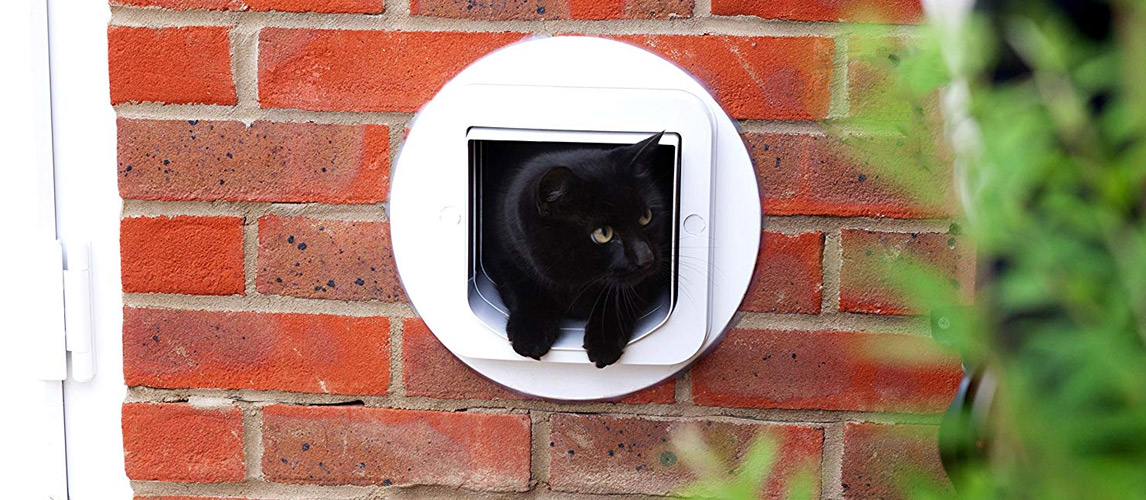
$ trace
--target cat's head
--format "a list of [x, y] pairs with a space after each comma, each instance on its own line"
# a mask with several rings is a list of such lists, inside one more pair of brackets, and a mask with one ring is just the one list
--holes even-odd
[[545, 245], [556, 245], [562, 257], [561, 267], [577, 269], [585, 281], [598, 280], [611, 285], [634, 285], [658, 273], [667, 273], [673, 215], [671, 202], [662, 188], [665, 182], [671, 185], [673, 172], [668, 168], [654, 164], [658, 153], [657, 146], [663, 133], [658, 133], [635, 144], [608, 149], [588, 150], [550, 157], [554, 164], [546, 166], [534, 184], [536, 213], [552, 230], [546, 232], [552, 240]]

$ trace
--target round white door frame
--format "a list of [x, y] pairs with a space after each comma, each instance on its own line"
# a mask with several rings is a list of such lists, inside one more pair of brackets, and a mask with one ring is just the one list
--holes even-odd
[[[513, 390], [550, 399], [567, 400], [615, 399], [655, 384], [686, 368], [721, 338], [743, 298], [756, 261], [761, 231], [760, 199], [754, 170], [735, 124], [694, 77], [669, 62], [645, 50], [616, 41], [584, 37], [557, 37], [526, 40], [489, 54], [457, 75], [416, 115], [393, 171], [390, 204], [391, 234], [398, 271], [412, 304], [433, 332], [459, 359], [486, 377]], [[707, 190], [708, 214], [681, 213], [682, 237], [698, 232], [709, 260], [700, 307], [701, 322], [690, 326], [695, 343], [684, 356], [657, 356], [657, 342], [678, 337], [653, 334], [630, 347], [618, 363], [599, 370], [592, 363], [542, 357], [542, 361], [504, 355], [507, 344], [474, 346], [475, 342], [494, 341], [467, 305], [467, 197], [469, 186], [466, 132], [473, 127], [630, 132], [670, 131], [682, 135], [682, 155], [703, 150], [703, 157], [684, 158], [681, 170], [704, 171], [687, 188]]]

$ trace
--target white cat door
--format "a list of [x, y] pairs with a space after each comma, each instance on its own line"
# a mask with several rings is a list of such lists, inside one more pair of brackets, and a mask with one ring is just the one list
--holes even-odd
[[[708, 247], [705, 235], [681, 232], [679, 213], [703, 213], [707, 219], [710, 207], [709, 189], [681, 189], [681, 185], [708, 184], [711, 170], [703, 166], [712, 164], [704, 152], [689, 160], [703, 163], [688, 170], [690, 178], [683, 178], [681, 168], [681, 141], [678, 133], [665, 133], [660, 142], [660, 147], [672, 152], [662, 156], [667, 164], [656, 166], [672, 172], [671, 189], [666, 198], [671, 199], [673, 216], [669, 280], [647, 308], [639, 313], [637, 324], [623, 358], [623, 363], [671, 365], [687, 360], [699, 351], [707, 333], [707, 287], [689, 290], [689, 294], [682, 297], [678, 294], [680, 283], [708, 284], [708, 266], [677, 265], [682, 257], [689, 262], [708, 262]], [[483, 205], [486, 191], [500, 188], [498, 169], [517, 163], [517, 155], [530, 155], [549, 148], [571, 148], [634, 143], [649, 136], [649, 132], [580, 132], [522, 129], [505, 129], [474, 127], [468, 133], [470, 174], [468, 224], [469, 274], [467, 295], [472, 313], [496, 339], [476, 335], [467, 337], [453, 348], [460, 355], [483, 358], [515, 360], [521, 357], [510, 349], [505, 330], [508, 313], [484, 265], [491, 248], [483, 243], [483, 235], [487, 233]], [[584, 363], [588, 360], [582, 344], [585, 320], [570, 319], [563, 322], [561, 336], [544, 360], [553, 362]]]
[[[416, 117], [393, 173], [390, 207], [392, 239], [398, 271], [412, 304], [440, 341], [460, 359], [489, 378], [512, 389], [548, 398], [578, 400], [618, 397], [661, 381], [687, 366], [722, 335], [743, 296], [756, 259], [760, 233], [760, 202], [752, 166], [735, 126], [703, 88], [688, 74], [652, 53], [618, 42], [592, 38], [560, 37], [522, 42], [496, 52], [473, 64], [448, 84]], [[488, 189], [497, 189], [497, 168], [520, 151], [632, 144], [664, 130], [658, 147], [667, 150], [664, 168], [673, 169], [672, 275], [666, 288], [641, 316], [628, 347], [617, 363], [600, 370], [590, 363], [579, 339], [583, 324], [565, 320], [558, 343], [539, 361], [522, 357], [513, 350], [505, 335], [506, 310], [483, 266], [483, 218], [489, 216], [480, 203]]]

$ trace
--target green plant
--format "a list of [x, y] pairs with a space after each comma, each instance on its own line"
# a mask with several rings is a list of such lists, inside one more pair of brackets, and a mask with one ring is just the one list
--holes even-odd
[[[993, 409], [976, 437], [987, 440], [986, 453], [979, 460], [966, 460], [953, 480], [962, 498], [1141, 498], [1146, 496], [1146, 118], [1146, 13], [1141, 2], [1113, 3], [1113, 37], [1094, 36], [1095, 25], [1082, 25], [1048, 3], [1006, 2], [989, 17], [973, 17], [964, 31], [940, 44], [937, 34], [889, 70], [895, 99], [921, 111], [944, 83], [947, 89], [965, 89], [965, 110], [978, 132], [957, 142], [965, 203], [964, 231], [974, 244], [982, 271], [973, 307], [953, 310], [955, 326], [944, 339], [959, 348], [968, 367], [987, 366], [1000, 380]], [[903, 287], [930, 309], [959, 303], [947, 283], [922, 269], [901, 273]], [[938, 137], [935, 121], [924, 112], [907, 113], [890, 127], [913, 141]], [[928, 165], [891, 162], [893, 178]], [[1009, 64], [1007, 79], [997, 76], [1002, 64]]]
[[[944, 144], [907, 159], [901, 150], [864, 149], [869, 136], [894, 137], [910, 143], [927, 144], [951, 137], [963, 203], [961, 231], [976, 251], [981, 278], [969, 307], [945, 277], [921, 267], [888, 269], [924, 310], [945, 309], [952, 322], [940, 339], [958, 349], [969, 369], [988, 368], [999, 382], [992, 409], [972, 435], [983, 441], [983, 455], [962, 460], [953, 480], [958, 498], [1077, 499], [1146, 498], [1146, 1], [1120, 0], [1111, 3], [1111, 36], [1094, 36], [1094, 29], [1046, 2], [997, 2], [992, 17], [973, 16], [957, 33], [934, 28], [906, 43], [888, 37], [879, 27], [856, 31], [851, 49], [886, 75], [887, 92], [860, 117], [831, 124], [828, 131], [859, 149], [871, 166], [884, 166], [883, 178], [899, 179], [908, 188], [945, 161]], [[926, 498], [949, 496], [905, 478], [905, 497]], [[935, 111], [942, 91], [963, 97], [944, 116]], [[1010, 75], [998, 77], [1005, 64]]]

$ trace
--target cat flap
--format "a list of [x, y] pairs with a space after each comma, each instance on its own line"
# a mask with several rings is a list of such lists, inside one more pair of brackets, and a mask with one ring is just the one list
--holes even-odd
[[[668, 364], [682, 361], [694, 355], [707, 336], [706, 302], [695, 299], [707, 297], [706, 287], [691, 288], [693, 284], [707, 284], [706, 266], [678, 265], [682, 252], [693, 261], [703, 261], [706, 245], [698, 244], [697, 238], [679, 230], [682, 205], [690, 213], [700, 210], [708, 201], [703, 193], [682, 192], [680, 134], [675, 132], [589, 132], [473, 127], [467, 133], [470, 169], [469, 219], [473, 221], [469, 234], [469, 309], [484, 327], [486, 335], [474, 337], [482, 339], [485, 349], [475, 351], [478, 357], [512, 360], [522, 358], [510, 348], [506, 328], [509, 311], [489, 267], [499, 247], [490, 241], [498, 236], [495, 222], [489, 220], [497, 211], [489, 205], [499, 190], [506, 189], [508, 172], [539, 154], [556, 151], [562, 154], [579, 150], [617, 150], [632, 157], [626, 162], [646, 162], [667, 180], [660, 185], [663, 197], [670, 204], [667, 237], [669, 279], [649, 297], [649, 306], [639, 312], [629, 346], [619, 362], [631, 364]], [[542, 361], [588, 363], [583, 342], [585, 318], [563, 317], [560, 323], [560, 336]], [[556, 167], [545, 172], [537, 182], [538, 207], [545, 212], [578, 188], [577, 175], [567, 167]], [[682, 251], [680, 240], [682, 233], [687, 238]]]
[[[526, 40], [492, 52], [460, 72], [417, 113], [391, 172], [388, 212], [394, 260], [411, 305], [442, 344], [462, 362], [489, 379], [513, 390], [547, 398], [582, 401], [623, 396], [669, 378], [713, 346], [733, 319], [756, 264], [761, 230], [760, 199], [754, 169], [736, 125], [695, 77], [652, 52], [617, 41], [598, 38], [561, 36]], [[469, 160], [489, 152], [500, 141], [632, 145], [664, 130], [657, 148], [670, 147], [678, 163], [676, 212], [673, 226], [676, 245], [676, 293], [664, 323], [630, 344], [616, 363], [600, 369], [589, 363], [579, 343], [557, 344], [540, 362], [515, 354], [497, 321], [497, 302], [487, 291], [493, 283], [480, 279], [478, 237], [484, 227], [471, 202], [479, 198], [482, 172]], [[637, 209], [631, 217], [644, 217]]]

